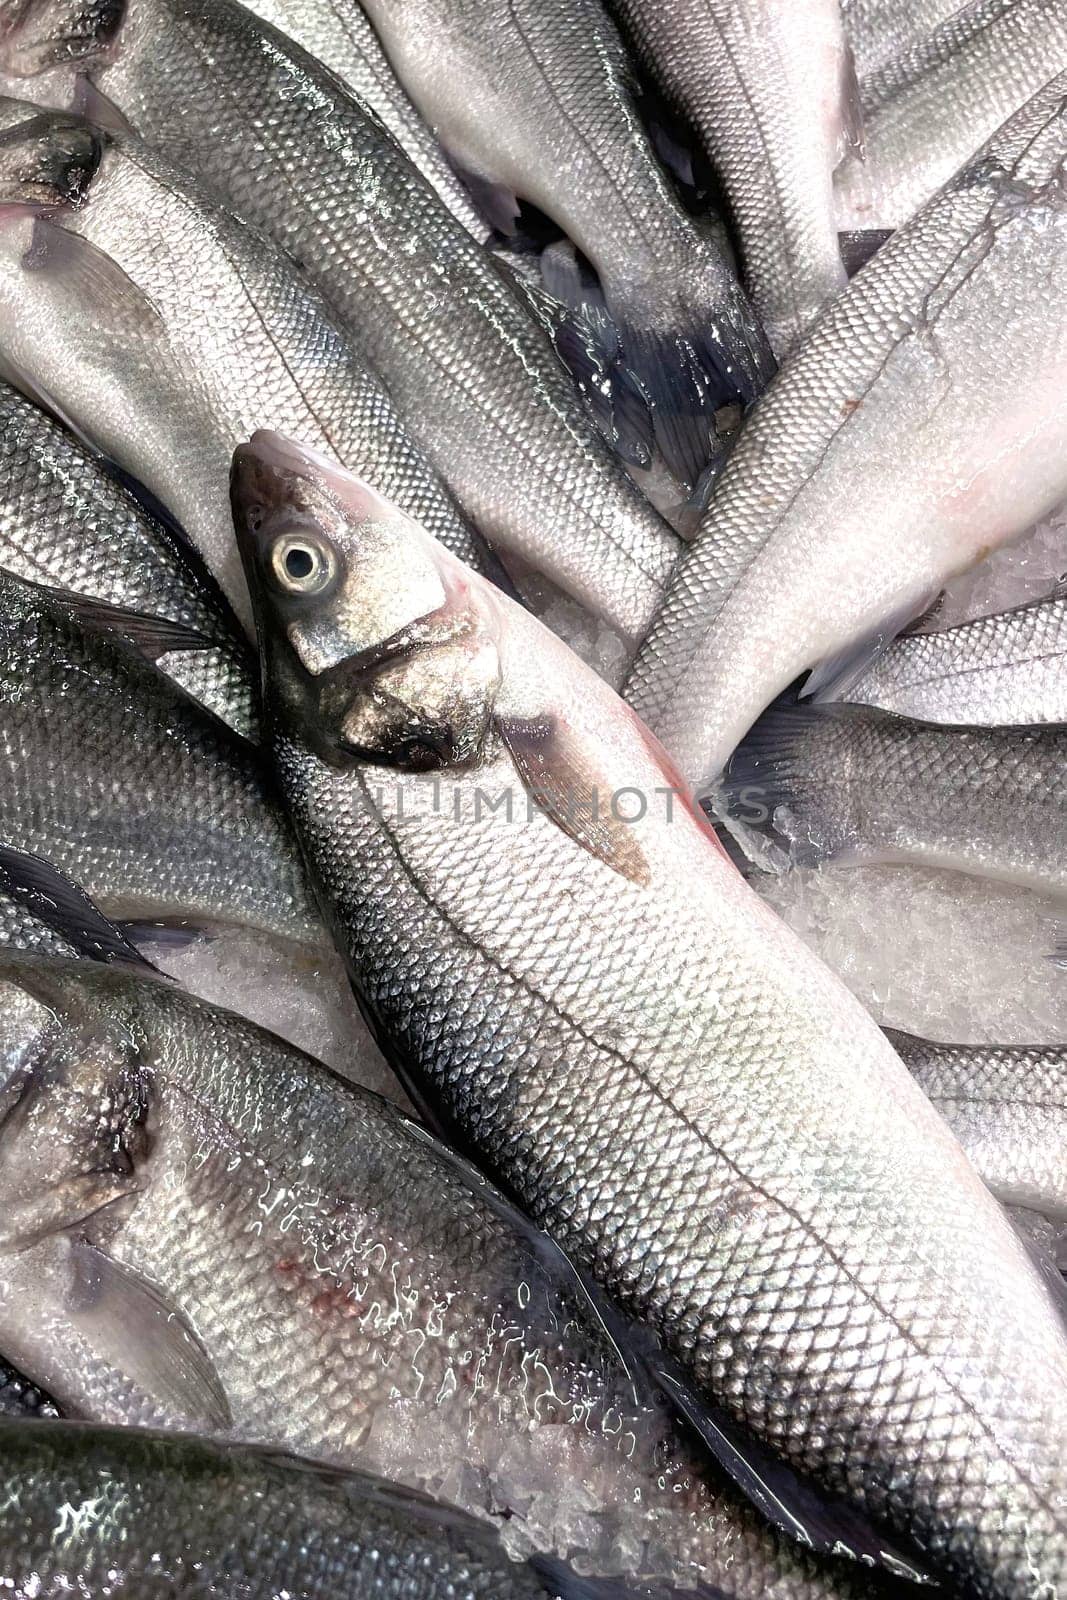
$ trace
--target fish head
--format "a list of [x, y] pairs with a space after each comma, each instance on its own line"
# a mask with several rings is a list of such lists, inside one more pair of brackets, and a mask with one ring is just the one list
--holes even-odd
[[14, 78], [29, 78], [59, 68], [85, 67], [109, 49], [118, 35], [126, 10], [126, 0], [6, 0], [0, 6], [0, 71]]
[[322, 758], [336, 765], [361, 760], [421, 771], [476, 764], [489, 740], [501, 671], [494, 613], [479, 581], [414, 521], [368, 486], [330, 461], [275, 434], [261, 432], [235, 453], [230, 482], [234, 521], [257, 620], [267, 687], [274, 703]]
[[50, 212], [61, 209], [75, 209], [84, 202], [101, 160], [106, 137], [74, 113], [38, 109], [29, 103], [7, 97], [0, 97], [0, 201], [7, 212], [13, 207], [26, 211]]

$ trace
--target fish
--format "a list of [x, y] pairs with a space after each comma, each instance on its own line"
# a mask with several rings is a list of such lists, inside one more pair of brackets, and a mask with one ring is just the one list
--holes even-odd
[[625, 364], [649, 405], [667, 466], [682, 482], [693, 485], [717, 452], [714, 416], [722, 407], [750, 404], [775, 370], [762, 330], [737, 280], [733, 262], [719, 237], [684, 211], [660, 165], [637, 108], [631, 62], [600, 0], [490, 0], [458, 6], [445, 0], [367, 0], [364, 5], [399, 77], [460, 168], [491, 189], [503, 230], [513, 232], [520, 198], [549, 216], [594, 265]]
[[0, 1418], [53, 1418], [61, 1415], [54, 1402], [7, 1363], [0, 1359]]
[[[806, 691], [827, 693], [842, 673], [924, 611], [946, 581], [1031, 527], [1067, 494], [1067, 316], [1067, 230], [1063, 225], [1062, 168], [1067, 149], [1067, 75], [1055, 78], [915, 219], [889, 239], [816, 324], [750, 415], [623, 691], [699, 793], [708, 796], [730, 755], [766, 705], [810, 668]], [[1011, 396], [1004, 393], [1004, 370], [1013, 372]]]
[[916, 632], [899, 637], [861, 675], [857, 682], [838, 691], [848, 702], [868, 704], [922, 721], [975, 725], [1067, 724], [1067, 587], [1013, 608], [932, 632]]
[[[878, 1593], [866, 1573], [816, 1560], [776, 1532], [718, 1478], [671, 1418], [620, 1325], [596, 1301], [561, 1253], [464, 1162], [378, 1096], [350, 1088], [308, 1057], [253, 1025], [124, 966], [102, 967], [0, 952], [0, 1071], [33, 1133], [0, 1138], [0, 1186], [19, 1220], [0, 1247], [0, 1349], [54, 1392], [66, 1414], [101, 1423], [193, 1429], [292, 1451], [338, 1467], [381, 1473], [500, 1525], [512, 1557], [541, 1552], [580, 1563], [583, 1570], [746, 1600], [811, 1600]], [[125, 1156], [94, 1178], [102, 1132]], [[113, 1095], [122, 1103], [121, 1127], [106, 1114]], [[61, 1197], [69, 1183], [79, 1198], [68, 1212]], [[53, 1086], [45, 1060], [63, 1067]]]
[[888, 1038], [927, 1095], [951, 1127], [976, 1168], [995, 1195], [1006, 1205], [1026, 1208], [1058, 1222], [1067, 1221], [1067, 1093], [1067, 1048], [1051, 1046], [1007, 1047], [984, 1045], [934, 1043], [905, 1033], [887, 1030]]
[[248, 9], [301, 46], [310, 55], [336, 74], [359, 100], [374, 112], [451, 212], [481, 244], [488, 243], [493, 231], [476, 205], [469, 188], [448, 159], [433, 130], [419, 114], [391, 66], [369, 16], [359, 0], [256, 0]]
[[762, 904], [726, 857], [662, 749], [615, 694], [534, 618], [464, 569], [416, 525], [351, 477], [266, 433], [236, 451], [231, 485], [236, 529], [254, 600], [278, 781], [357, 991], [383, 1049], [427, 1112], [660, 1349], [645, 1360], [723, 1466], [776, 1522], [821, 1548], [851, 1551], [900, 1573], [936, 1571], [981, 1596], [1034, 1596], [1067, 1576], [1064, 1514], [1056, 1506], [1067, 1423], [1067, 1337], [1027, 1256], [955, 1140], [861, 1006]]
[[244, 221], [261, 228], [300, 262], [384, 383], [410, 433], [504, 565], [515, 556], [546, 576], [635, 645], [651, 617], [682, 545], [637, 489], [599, 432], [524, 292], [454, 219], [383, 127], [325, 68], [232, 0], [144, 0], [85, 11], [79, 0], [61, 0], [42, 13], [8, 1], [0, 6], [0, 68], [27, 94], [78, 96], [79, 82], [110, 103], [149, 145], [221, 196]]
[[238, 926], [310, 952], [328, 947], [294, 843], [256, 749], [199, 708], [118, 634], [89, 626], [52, 593], [0, 571], [0, 840], [16, 849], [44, 857], [91, 896], [103, 914], [118, 921], [178, 923], [189, 927]]
[[722, 787], [722, 803], [730, 820], [768, 835], [790, 864], [904, 862], [968, 873], [1058, 896], [1067, 889], [1067, 726], [979, 728], [931, 724], [864, 706], [778, 704], [763, 716], [732, 756]]
[[125, 933], [105, 916], [82, 889], [41, 856], [0, 843], [0, 947], [49, 956], [76, 957], [106, 962], [117, 960], [144, 967], [146, 958]]
[[138, 500], [78, 440], [11, 388], [0, 384], [0, 565], [26, 580], [104, 603], [97, 615], [147, 651], [167, 675], [240, 734], [256, 743], [260, 734], [256, 661], [217, 585], [180, 535]]
[[198, 548], [247, 626], [251, 617], [229, 517], [226, 486], [233, 447], [250, 429], [270, 419], [367, 476], [427, 520], [474, 565], [483, 565], [479, 541], [405, 431], [382, 384], [346, 339], [326, 305], [282, 252], [194, 187], [146, 146], [65, 113], [42, 112], [22, 101], [0, 102], [0, 124], [6, 129], [0, 160], [0, 207], [9, 207], [0, 248], [0, 361], [166, 506]]
[[745, 279], [776, 356], [785, 356], [822, 307], [843, 288], [846, 278], [837, 238], [832, 177], [840, 157], [860, 136], [851, 64], [845, 43], [837, 0], [817, 0], [791, 7], [762, 0], [613, 0], [614, 12], [637, 55], [671, 105], [696, 132], [721, 183], [738, 236]]
[[6, 1474], [0, 1525], [5, 1579], [14, 1594], [118, 1591], [134, 1600], [147, 1600], [151, 1594], [205, 1592], [268, 1600], [280, 1594], [313, 1595], [325, 1600], [444, 1600], [547, 1600], [612, 1600], [609, 1592], [563, 1572], [550, 1562], [510, 1563], [492, 1530], [455, 1511], [376, 1479], [329, 1470], [276, 1452], [244, 1449], [209, 1440], [56, 1421], [45, 1425], [8, 1419], [0, 1427]]
[[842, 12], [847, 37], [852, 51], [856, 74], [861, 84], [885, 64], [902, 56], [929, 37], [939, 26], [967, 9], [968, 0], [842, 0]]
[[925, 202], [957, 173], [1008, 118], [1024, 106], [1054, 75], [1067, 70], [1067, 11], [1060, 0], [976, 0], [953, 13], [929, 36], [864, 80], [862, 93], [864, 136], [863, 152], [847, 154], [835, 177], [836, 213], [841, 229], [892, 229], [910, 220]]

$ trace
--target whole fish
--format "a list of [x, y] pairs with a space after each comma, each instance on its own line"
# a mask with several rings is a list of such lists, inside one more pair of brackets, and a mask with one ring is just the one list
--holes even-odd
[[1005, 1047], [939, 1044], [887, 1029], [887, 1036], [927, 1095], [951, 1127], [985, 1182], [1004, 1204], [1028, 1208], [1058, 1220], [1067, 1220], [1067, 1051], [1062, 1047]]
[[[258, 738], [258, 695], [254, 659], [218, 587], [180, 539], [108, 474], [76, 439], [13, 390], [0, 384], [0, 566], [32, 582], [106, 602], [100, 615], [151, 653], [168, 676], [247, 738]], [[157, 618], [178, 628], [153, 630]]]
[[1067, 1578], [1067, 1514], [1056, 1506], [1067, 1427], [1067, 1338], [1015, 1236], [950, 1134], [860, 1006], [757, 899], [686, 802], [663, 750], [610, 690], [534, 619], [493, 590], [366, 487], [271, 435], [236, 452], [232, 487], [236, 525], [257, 612], [278, 771], [291, 814], [378, 1038], [438, 1117], [623, 1308], [662, 1341], [659, 1377], [733, 1473], [745, 1480], [746, 1438], [762, 1445], [761, 1467], [746, 1478], [770, 1513], [813, 1538], [894, 1561], [881, 1538], [838, 1526], [836, 1506], [814, 1532], [773, 1470], [774, 1455], [924, 1548], [927, 1560], [979, 1595], [1033, 1597]]
[[[665, 178], [638, 113], [629, 62], [617, 30], [597, 0], [363, 0], [400, 78], [457, 163], [496, 190], [506, 218], [517, 213], [516, 197], [534, 203], [556, 222], [596, 267], [626, 362], [650, 399], [653, 418], [681, 410], [665, 439], [667, 465], [682, 479], [694, 483], [710, 459], [713, 414], [721, 406], [751, 401], [773, 373], [773, 360], [723, 244], [686, 214]], [[687, 385], [692, 385], [691, 405], [681, 398]]]
[[349, 345], [327, 307], [280, 250], [197, 190], [138, 140], [110, 135], [66, 113], [42, 113], [24, 102], [1, 100], [0, 204], [45, 211], [7, 222], [0, 258], [0, 358], [164, 503], [192, 537], [246, 623], [251, 618], [230, 522], [225, 488], [234, 444], [267, 417], [364, 475], [428, 521], [443, 540], [478, 565], [478, 541], [404, 430], [379, 380]]
[[[1066, 75], [1049, 84], [917, 218], [888, 241], [813, 328], [751, 416], [724, 470], [695, 543], [687, 553], [632, 672], [626, 693], [695, 786], [710, 784], [762, 709], [805, 670], [824, 664], [815, 681], [824, 685], [875, 636], [894, 633], [927, 605], [945, 581], [1028, 528], [1067, 494], [1067, 229], [1063, 224], [1062, 172], [1067, 150]], [[1010, 398], [1003, 393], [1004, 370], [1013, 372]]]
[[379, 1480], [322, 1468], [273, 1452], [242, 1449], [206, 1440], [53, 1422], [46, 1426], [8, 1420], [0, 1425], [4, 1464], [0, 1567], [9, 1593], [51, 1600], [73, 1593], [120, 1594], [128, 1600], [157, 1600], [157, 1596], [240, 1595], [247, 1600], [276, 1600], [280, 1594], [318, 1600], [547, 1600], [597, 1600], [597, 1591], [549, 1564], [509, 1562], [492, 1530], [462, 1514]]
[[694, 128], [723, 184], [739, 237], [745, 277], [776, 354], [787, 352], [825, 303], [839, 292], [847, 280], [837, 241], [832, 174], [849, 142], [859, 138], [850, 61], [844, 41], [838, 0], [809, 0], [786, 7], [768, 0], [613, 0], [614, 10], [637, 53], [669, 101]]
[[[304, 1055], [240, 1019], [129, 971], [6, 955], [0, 953], [0, 1063], [32, 1133], [7, 1135], [0, 1150], [0, 1189], [20, 1221], [0, 1241], [0, 1348], [54, 1392], [68, 1414], [92, 1420], [211, 1430], [390, 1476], [495, 1521], [509, 1507], [504, 1539], [513, 1555], [538, 1549], [580, 1561], [584, 1569], [745, 1599], [810, 1600], [873, 1592], [867, 1575], [818, 1563], [767, 1526], [731, 1490], [722, 1488], [670, 1421], [638, 1363], [621, 1351], [565, 1258], [453, 1154], [376, 1096], [352, 1090]], [[125, 1181], [110, 1167], [95, 1180], [108, 1206], [87, 1223], [84, 1161], [95, 1161], [103, 1137], [128, 1156]], [[106, 1112], [119, 1082], [127, 1085], [118, 1122]], [[46, 1144], [50, 1163], [39, 1202], [34, 1192]], [[68, 1215], [60, 1196], [68, 1183], [79, 1198]], [[45, 1061], [62, 1064], [62, 1083], [51, 1084]]]
[[276, 237], [323, 291], [382, 378], [407, 426], [492, 546], [539, 569], [634, 642], [642, 635], [681, 547], [676, 537], [635, 488], [599, 433], [518, 284], [508, 278], [452, 216], [374, 116], [300, 48], [229, 0], [137, 0], [85, 10], [80, 0], [61, 0], [43, 13], [8, 0], [0, 4], [0, 65], [34, 95], [76, 94], [75, 67], [117, 106], [147, 143], [222, 195], [239, 215]]
[[878, 69], [928, 38], [941, 24], [967, 9], [968, 0], [841, 0], [846, 33], [853, 55], [856, 73], [861, 83]]
[[479, 242], [487, 242], [492, 230], [475, 204], [468, 187], [448, 159], [432, 128], [424, 121], [393, 70], [361, 0], [256, 0], [248, 9], [292, 39], [310, 55], [334, 72], [379, 118], [451, 212]]
[[1051, 596], [934, 632], [919, 632], [899, 637], [842, 696], [849, 701], [867, 704], [929, 722], [992, 725], [1067, 724], [1067, 589]]
[[319, 947], [326, 940], [311, 903], [294, 844], [252, 747], [204, 713], [120, 637], [78, 623], [67, 604], [7, 573], [0, 578], [0, 841], [46, 858], [88, 892], [105, 914], [115, 919], [241, 925], [302, 946]]
[[732, 820], [767, 833], [795, 866], [831, 860], [854, 862], [908, 862], [977, 874], [1057, 895], [1067, 889], [1067, 727], [954, 727], [921, 722], [863, 706], [775, 706], [762, 717], [735, 753], [724, 777], [723, 796]]
[[977, 0], [950, 15], [935, 32], [895, 60], [888, 62], [863, 84], [864, 151], [850, 155], [838, 170], [835, 186], [838, 224], [843, 229], [882, 229], [900, 227], [963, 166], [1004, 121], [1026, 104], [1054, 75], [1067, 69], [1067, 7], [1062, 0]]

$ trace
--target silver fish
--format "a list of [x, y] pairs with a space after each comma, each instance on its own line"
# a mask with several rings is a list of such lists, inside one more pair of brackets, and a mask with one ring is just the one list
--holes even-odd
[[46, 857], [90, 894], [104, 914], [122, 920], [234, 924], [314, 949], [327, 942], [307, 890], [296, 849], [252, 748], [204, 713], [120, 637], [78, 624], [65, 604], [9, 575], [0, 573], [0, 839], [10, 846]]
[[967, 9], [968, 0], [842, 0], [842, 10], [847, 37], [853, 54], [856, 73], [861, 83], [879, 68], [928, 38], [941, 24]]
[[742, 826], [765, 831], [796, 866], [831, 860], [854, 862], [908, 862], [972, 873], [1056, 895], [1067, 890], [1067, 727], [953, 727], [925, 723], [863, 706], [778, 706], [762, 717], [731, 759], [722, 788], [729, 816]]
[[71, 1592], [120, 1593], [129, 1600], [200, 1593], [272, 1600], [282, 1595], [316, 1596], [319, 1600], [521, 1600], [596, 1600], [593, 1592], [550, 1564], [509, 1562], [492, 1531], [459, 1513], [378, 1480], [343, 1474], [271, 1452], [240, 1449], [205, 1440], [69, 1424], [8, 1421], [0, 1425], [4, 1465], [0, 1527], [5, 1585], [19, 1599], [32, 1593], [50, 1600]]
[[[458, 164], [497, 191], [505, 227], [516, 212], [515, 196], [534, 203], [555, 221], [596, 267], [624, 360], [649, 398], [653, 419], [673, 414], [660, 439], [669, 468], [693, 484], [712, 456], [713, 414], [722, 406], [751, 402], [775, 370], [766, 342], [722, 243], [685, 213], [671, 189], [637, 111], [630, 67], [621, 39], [599, 0], [363, 0], [397, 73]], [[691, 406], [680, 395], [696, 374]]]
[[809, 1537], [894, 1561], [884, 1542], [827, 1512], [814, 1533], [784, 1488], [765, 1493], [773, 1454], [925, 1548], [926, 1559], [981, 1596], [1033, 1597], [1067, 1578], [1067, 1514], [1057, 1505], [1067, 1424], [1067, 1338], [1013, 1232], [948, 1131], [861, 1007], [757, 900], [682, 795], [664, 752], [615, 695], [531, 616], [467, 572], [415, 525], [360, 485], [269, 435], [236, 454], [232, 494], [275, 715], [274, 757], [288, 805], [381, 1042], [438, 1115], [623, 1308], [662, 1340], [661, 1379], [734, 1472], [745, 1478], [740, 1430], [762, 1442], [765, 1508]]
[[[353, 1091], [299, 1052], [240, 1019], [129, 971], [0, 955], [0, 1080], [18, 1101], [27, 1136], [9, 1130], [0, 1146], [0, 1189], [18, 1221], [0, 1234], [0, 1348], [57, 1396], [66, 1413], [91, 1420], [205, 1429], [388, 1475], [493, 1521], [506, 1506], [517, 1514], [503, 1529], [513, 1556], [538, 1549], [581, 1562], [583, 1569], [750, 1599], [811, 1600], [869, 1592], [866, 1576], [818, 1563], [772, 1530], [715, 1478], [672, 1423], [639, 1365], [618, 1343], [565, 1259], [462, 1162], [377, 1096]], [[101, 1137], [124, 1153], [125, 1181], [108, 1162], [95, 1180], [78, 1176], [101, 1155]], [[82, 1221], [92, 1183], [109, 1199], [98, 1220]], [[69, 1183], [78, 1197], [68, 1214], [60, 1197]]]
[[859, 137], [851, 65], [844, 42], [838, 0], [784, 6], [764, 0], [612, 0], [616, 16], [665, 95], [695, 128], [724, 186], [739, 236], [745, 277], [776, 354], [787, 352], [824, 304], [839, 292], [846, 280], [837, 238], [831, 174], [847, 147]]
[[843, 229], [888, 229], [902, 225], [971, 158], [976, 150], [1056, 74], [1067, 69], [1067, 7], [1062, 0], [977, 0], [948, 17], [936, 31], [897, 59], [890, 61], [863, 83], [864, 151], [850, 155], [838, 170], [835, 185], [838, 225]]
[[[246, 738], [258, 739], [258, 695], [253, 656], [218, 587], [178, 537], [113, 479], [69, 433], [11, 389], [0, 384], [0, 565], [24, 579], [106, 603], [97, 616], [133, 637], [172, 679]], [[176, 628], [154, 628], [158, 618]]]
[[19, 75], [27, 92], [55, 95], [79, 66], [150, 144], [224, 197], [237, 213], [274, 236], [318, 284], [387, 386], [400, 416], [486, 538], [502, 555], [517, 554], [635, 642], [642, 635], [681, 548], [678, 539], [638, 492], [598, 432], [523, 292], [456, 222], [375, 117], [305, 53], [231, 0], [94, 0], [88, 11], [80, 0], [50, 0], [43, 12], [5, 0], [0, 6], [0, 69]]
[[1049, 597], [933, 632], [919, 632], [898, 638], [841, 697], [929, 722], [990, 725], [1067, 724], [1067, 590]]
[[49, 214], [7, 220], [0, 252], [0, 357], [168, 507], [200, 550], [246, 623], [251, 618], [229, 518], [225, 486], [235, 442], [269, 418], [359, 472], [430, 521], [445, 542], [480, 564], [479, 542], [405, 432], [381, 384], [345, 339], [325, 304], [281, 252], [200, 192], [140, 142], [111, 135], [65, 113], [42, 113], [20, 101], [0, 101], [0, 122], [6, 130], [0, 158], [0, 204], [48, 208]]
[[935, 1043], [887, 1029], [887, 1036], [931, 1101], [947, 1121], [986, 1183], [1004, 1204], [1032, 1209], [1052, 1219], [1067, 1220], [1067, 1048], [1037, 1046], [1021, 1048]]
[[59, 1410], [53, 1401], [7, 1363], [0, 1359], [0, 1417], [11, 1418], [54, 1418], [59, 1416]]
[[292, 39], [309, 54], [335, 73], [379, 118], [451, 212], [479, 242], [487, 242], [492, 231], [474, 203], [469, 190], [448, 159], [433, 130], [419, 114], [391, 66], [364, 6], [357, 0], [256, 0], [248, 9]]
[[[711, 783], [760, 711], [805, 670], [824, 664], [814, 683], [826, 688], [847, 658], [921, 612], [947, 579], [1027, 529], [1067, 495], [1067, 254], [1063, 178], [1067, 144], [1066, 75], [1044, 89], [916, 219], [884, 245], [813, 328], [752, 413], [633, 670], [626, 695], [697, 787]], [[1004, 371], [1012, 372], [1011, 395], [1005, 398]]]

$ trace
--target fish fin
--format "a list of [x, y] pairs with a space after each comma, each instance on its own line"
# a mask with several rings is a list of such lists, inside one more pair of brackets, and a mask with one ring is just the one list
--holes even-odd
[[528, 1564], [553, 1600], [727, 1600], [726, 1591], [702, 1584], [697, 1589], [683, 1588], [658, 1580], [651, 1583], [638, 1575], [629, 1581], [613, 1578], [589, 1577], [577, 1574], [564, 1560], [551, 1556], [538, 1554], [529, 1557]]
[[136, 138], [135, 130], [118, 106], [84, 73], [80, 73], [76, 78], [71, 108], [95, 127], [123, 138]]
[[940, 590], [921, 598], [918, 604], [909, 602], [886, 615], [874, 630], [847, 645], [844, 649], [825, 658], [812, 669], [804, 683], [802, 691], [803, 698], [816, 704], [847, 699], [848, 692], [879, 658], [898, 635], [907, 629], [910, 623], [923, 620], [938, 602]]
[[844, 230], [838, 234], [838, 242], [847, 277], [851, 278], [864, 268], [891, 236], [893, 230], [881, 229]]
[[645, 888], [651, 881], [649, 865], [635, 835], [634, 823], [621, 820], [614, 812], [615, 797], [600, 780], [600, 775], [591, 768], [584, 750], [570, 731], [557, 719], [539, 724], [515, 719], [497, 719], [498, 731], [514, 762], [520, 779], [539, 808], [563, 831], [591, 855], [634, 884]]
[[226, 1393], [212, 1361], [182, 1311], [160, 1289], [89, 1242], [75, 1238], [70, 1240], [71, 1278], [66, 1313], [81, 1334], [139, 1388], [155, 1399], [166, 1413], [202, 1431], [222, 1431], [232, 1420]]
[[851, 153], [856, 155], [861, 161], [865, 159], [864, 129], [861, 90], [852, 46], [846, 42], [842, 51], [839, 91], [839, 101], [841, 120], [841, 134], [843, 147], [839, 153], [839, 160]]
[[118, 927], [100, 912], [86, 893], [46, 860], [8, 845], [0, 844], [0, 888], [42, 922], [66, 939], [83, 957], [107, 963], [119, 962], [158, 976], [158, 969], [139, 952]]
[[452, 167], [468, 191], [476, 209], [494, 231], [509, 238], [517, 236], [521, 208], [515, 192], [503, 184], [498, 183], [451, 161]]
[[742, 843], [723, 822], [713, 819], [710, 803], [702, 803], [702, 807], [720, 848], [735, 868], [747, 879], [758, 870], [746, 851]]
[[154, 662], [161, 656], [170, 652], [191, 652], [215, 649], [215, 643], [200, 632], [166, 618], [145, 614], [92, 597], [57, 588], [42, 586], [59, 600], [78, 622], [91, 629], [116, 633], [132, 644], [145, 659]]
[[937, 1584], [919, 1551], [910, 1549], [898, 1536], [883, 1533], [851, 1505], [822, 1491], [817, 1485], [800, 1477], [792, 1468], [726, 1418], [713, 1413], [664, 1362], [647, 1359], [652, 1374], [682, 1416], [699, 1435], [722, 1470], [769, 1522], [800, 1544], [816, 1552], [845, 1557], [882, 1568], [918, 1584]]
[[662, 164], [686, 189], [697, 190], [693, 153], [661, 117], [653, 116], [648, 123], [648, 132], [654, 151]]
[[1067, 927], [1056, 928], [1052, 949], [1047, 958], [1052, 964], [1067, 971]]
[[[163, 319], [153, 301], [129, 276], [114, 258], [82, 236], [63, 227], [51, 217], [38, 215], [35, 219], [32, 240], [22, 259], [23, 270], [62, 276], [76, 292], [85, 315], [94, 318], [98, 329], [138, 330], [161, 335], [164, 330]], [[0, 213], [8, 208], [0, 204]]]
[[119, 925], [121, 933], [135, 948], [142, 960], [147, 961], [147, 957], [141, 954], [143, 947], [155, 947], [176, 952], [201, 942], [211, 943], [215, 936], [210, 930], [199, 926], [172, 924], [133, 920], [124, 920]]
[[767, 869], [781, 871], [783, 866], [814, 866], [830, 860], [842, 862], [855, 857], [856, 840], [844, 828], [820, 809], [821, 795], [813, 793], [805, 765], [810, 737], [821, 722], [842, 722], [870, 714], [868, 708], [849, 705], [817, 706], [795, 703], [785, 696], [767, 709], [734, 751], [715, 794], [716, 809], [745, 837], [749, 830], [766, 838], [773, 847], [773, 869], [769, 858]]

